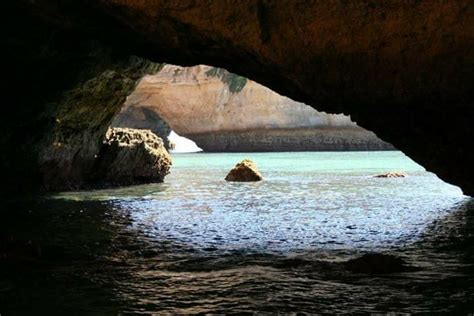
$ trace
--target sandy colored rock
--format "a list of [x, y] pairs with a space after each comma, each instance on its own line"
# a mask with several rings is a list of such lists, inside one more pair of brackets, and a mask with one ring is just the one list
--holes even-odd
[[124, 128], [110, 128], [107, 132], [103, 146], [98, 158], [97, 169], [97, 182], [107, 186], [126, 185], [159, 182], [163, 182], [164, 178], [169, 172], [171, 164], [171, 158], [164, 146], [163, 141], [149, 130], [144, 130]]
[[[320, 112], [305, 104], [281, 95], [258, 83], [220, 68], [203, 65], [188, 67], [165, 65], [157, 74], [145, 76], [140, 82], [135, 90], [128, 98], [118, 117], [121, 125], [136, 128], [146, 128], [159, 125], [154, 118], [163, 118], [175, 132], [196, 142], [199, 147], [208, 152], [281, 151], [329, 150], [333, 151], [346, 150], [381, 150], [394, 149], [393, 146], [379, 139], [375, 134], [360, 127], [346, 115]], [[132, 114], [144, 112], [148, 116]]]
[[374, 176], [377, 178], [400, 178], [408, 176], [404, 173], [400, 172], [388, 172], [386, 173], [381, 174]]
[[230, 171], [225, 178], [226, 181], [241, 182], [246, 182], [259, 181], [263, 179], [262, 175], [258, 170], [254, 162], [247, 159], [245, 159], [240, 162], [236, 164], [236, 166], [232, 169]]

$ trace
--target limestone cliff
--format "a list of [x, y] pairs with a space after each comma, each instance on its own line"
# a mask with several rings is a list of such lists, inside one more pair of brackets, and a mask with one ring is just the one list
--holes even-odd
[[[114, 122], [120, 122], [121, 126], [137, 128], [162, 125], [154, 119], [161, 116], [175, 132], [193, 140], [206, 151], [287, 151], [310, 150], [373, 150], [394, 149], [391, 145], [377, 138], [375, 134], [361, 128], [344, 115], [319, 112], [306, 105], [283, 96], [255, 82], [218, 68], [202, 65], [187, 68], [173, 65], [166, 65], [157, 74], [145, 76], [140, 82], [135, 90], [127, 99], [125, 106]], [[147, 116], [133, 114], [141, 111], [143, 113], [155, 113]]]

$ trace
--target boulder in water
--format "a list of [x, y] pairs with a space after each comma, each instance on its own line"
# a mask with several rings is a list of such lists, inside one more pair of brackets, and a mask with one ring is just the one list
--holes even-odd
[[97, 182], [102, 183], [104, 187], [159, 182], [163, 182], [164, 178], [169, 172], [171, 164], [171, 158], [164, 145], [163, 141], [157, 136], [149, 130], [125, 128], [109, 128], [96, 164], [97, 169]]
[[230, 170], [225, 179], [227, 181], [244, 182], [259, 181], [263, 179], [262, 175], [258, 170], [255, 164], [251, 160], [245, 159], [240, 162], [236, 164], [234, 168]]
[[381, 174], [374, 176], [377, 178], [397, 178], [406, 177], [406, 174], [405, 174], [401, 172], [388, 172], [386, 173]]

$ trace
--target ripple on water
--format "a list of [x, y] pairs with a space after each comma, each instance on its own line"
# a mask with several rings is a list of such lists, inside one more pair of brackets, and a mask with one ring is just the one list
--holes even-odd
[[[56, 198], [83, 201], [98, 200], [109, 209], [111, 220], [102, 222], [108, 231], [112, 222], [116, 235], [105, 255], [96, 255], [107, 263], [100, 274], [87, 270], [88, 276], [94, 275], [104, 284], [112, 284], [114, 297], [124, 304], [123, 310], [133, 312], [154, 311], [174, 313], [237, 312], [359, 312], [396, 311], [412, 312], [443, 311], [469, 311], [468, 304], [473, 301], [472, 232], [474, 222], [467, 209], [472, 209], [472, 203], [456, 187], [446, 184], [398, 152], [379, 152], [375, 153], [329, 153], [207, 154], [175, 155], [172, 172], [165, 183], [110, 190], [62, 194]], [[343, 269], [342, 262], [361, 253], [389, 251], [422, 270], [385, 276], [371, 276], [352, 274]], [[227, 171], [238, 161], [248, 157], [252, 158], [264, 175], [265, 181], [254, 183], [228, 183], [223, 180]], [[381, 179], [372, 176], [385, 171], [402, 171], [408, 174], [407, 178]], [[74, 216], [93, 216], [86, 212]]]

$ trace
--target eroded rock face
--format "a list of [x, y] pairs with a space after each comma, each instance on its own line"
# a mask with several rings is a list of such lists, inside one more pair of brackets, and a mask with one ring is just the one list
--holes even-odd
[[[6, 84], [6, 101], [11, 107], [1, 107], [0, 124], [0, 146], [5, 149], [0, 152], [0, 169], [8, 184], [7, 188], [17, 192], [42, 190], [55, 191], [87, 188], [93, 184], [94, 167], [106, 132], [111, 120], [118, 111], [143, 75], [157, 72], [161, 65], [131, 55], [126, 46], [120, 49], [112, 43], [97, 37], [88, 35], [72, 25], [78, 13], [95, 15], [91, 10], [82, 10], [72, 3], [70, 13], [75, 16], [68, 20], [46, 22], [41, 16], [44, 12], [18, 3], [7, 3], [8, 13], [4, 20], [11, 31], [6, 37], [6, 58], [5, 76], [9, 78]], [[57, 4], [43, 2], [35, 4], [51, 13], [57, 9]], [[129, 37], [130, 33], [122, 29], [121, 38]], [[71, 22], [71, 28], [61, 28]]]
[[[50, 133], [55, 117], [53, 109], [62, 107], [62, 95], [110, 66], [120, 64], [133, 54], [160, 62], [168, 62], [184, 65], [211, 64], [255, 80], [286, 96], [328, 112], [349, 114], [359, 125], [372, 131], [445, 180], [461, 186], [466, 194], [473, 194], [474, 154], [472, 149], [474, 110], [472, 87], [474, 80], [474, 5], [471, 0], [435, 1], [304, 1], [294, 0], [270, 1], [254, 0], [234, 2], [216, 1], [115, 0], [81, 1], [8, 1], [3, 8], [6, 50], [4, 77], [9, 79], [5, 89], [11, 92], [5, 101], [14, 110], [12, 114], [2, 115], [0, 146], [9, 150], [2, 150], [1, 161], [2, 173], [15, 188], [40, 183], [36, 143]], [[87, 118], [77, 117], [88, 127]], [[93, 113], [101, 113], [101, 108], [92, 108]], [[73, 128], [72, 134], [81, 133]]]
[[33, 148], [37, 150], [38, 163], [41, 180], [44, 188], [51, 191], [78, 189], [93, 187], [95, 179], [96, 158], [102, 146], [102, 141], [107, 130], [110, 122], [124, 101], [128, 93], [133, 90], [139, 78], [136, 77], [137, 73], [144, 71], [154, 71], [157, 67], [152, 63], [137, 59], [133, 59], [121, 65], [114, 66], [120, 68], [102, 69], [83, 82], [79, 82], [76, 86], [62, 94], [57, 104], [47, 104], [50, 117], [48, 132]]
[[[140, 127], [151, 125], [149, 121], [154, 121], [152, 115], [163, 118], [175, 132], [194, 141], [205, 151], [237, 152], [248, 151], [361, 150], [375, 150], [394, 149], [391, 145], [377, 138], [375, 134], [357, 126], [348, 116], [319, 112], [304, 104], [280, 95], [255, 82], [222, 69], [203, 65], [192, 67], [183, 67], [166, 64], [157, 74], [145, 76], [140, 82], [135, 90], [129, 97], [119, 116], [121, 126]], [[141, 121], [131, 114], [139, 111], [149, 112], [148, 119], [142, 115]], [[157, 126], [162, 124], [152, 123]]]
[[226, 181], [235, 182], [253, 182], [262, 180], [263, 178], [261, 174], [258, 170], [254, 162], [248, 159], [245, 159], [238, 163], [237, 163], [235, 167], [231, 169], [225, 178]]
[[157, 136], [149, 130], [124, 128], [110, 128], [107, 133], [96, 163], [95, 185], [105, 187], [149, 183], [158, 182], [162, 182], [168, 173], [171, 166], [171, 158], [164, 145], [163, 141]]
[[171, 134], [171, 129], [167, 123], [162, 119], [159, 116], [155, 111], [144, 106], [130, 105], [123, 108], [114, 118], [111, 124], [112, 127], [119, 127], [141, 129], [148, 129], [161, 138], [166, 149], [170, 149], [171, 145], [167, 137]]

